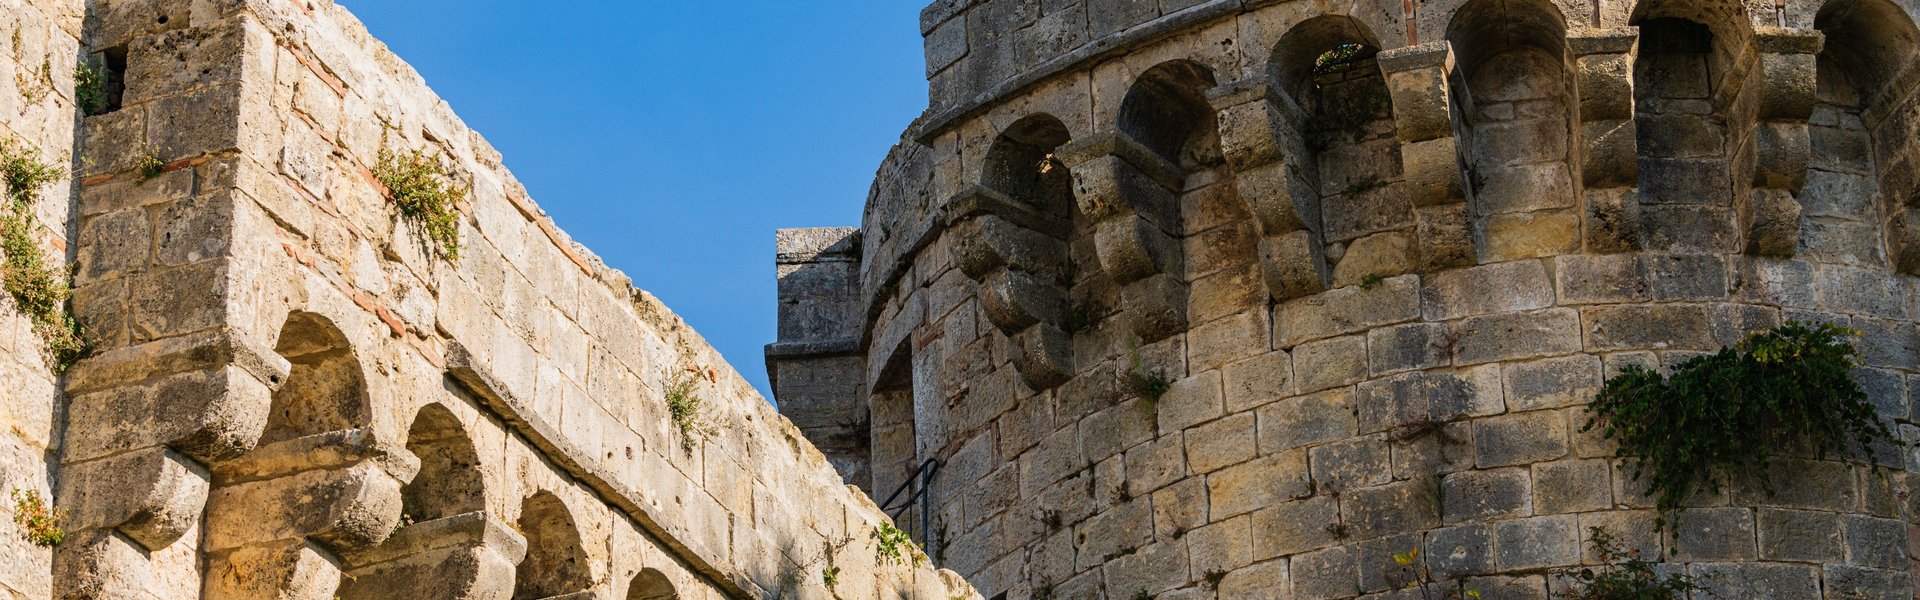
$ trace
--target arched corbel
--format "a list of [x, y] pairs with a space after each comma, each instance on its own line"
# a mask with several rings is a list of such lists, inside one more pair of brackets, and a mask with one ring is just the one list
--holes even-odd
[[1065, 330], [1068, 302], [1066, 291], [1069, 223], [1044, 215], [996, 190], [983, 186], [971, 186], [949, 203], [945, 219], [955, 242], [956, 264], [978, 287], [982, 311], [997, 328], [1012, 339], [1015, 353], [1011, 360], [1031, 389], [1044, 390], [1064, 383], [1073, 376], [1071, 337]]
[[1182, 278], [1184, 266], [1180, 243], [1173, 235], [1178, 226], [1178, 194], [1185, 177], [1183, 171], [1126, 134], [1114, 131], [1079, 140], [1061, 151], [1060, 156], [1073, 174], [1075, 199], [1083, 214], [1095, 224], [1095, 250], [1104, 271], [1119, 285], [1130, 330], [1144, 342], [1158, 341], [1186, 329], [1187, 287]]
[[1581, 191], [1585, 208], [1584, 229], [1587, 250], [1596, 253], [1618, 253], [1638, 250], [1641, 245], [1641, 215], [1635, 187], [1638, 179], [1638, 140], [1634, 100], [1634, 54], [1638, 41], [1638, 31], [1632, 28], [1574, 30], [1568, 34], [1568, 51], [1573, 55], [1579, 99]]
[[1466, 192], [1459, 157], [1459, 143], [1453, 127], [1453, 95], [1448, 78], [1455, 64], [1450, 43], [1442, 40], [1380, 52], [1378, 59], [1390, 93], [1410, 199], [1416, 213], [1419, 270], [1427, 272], [1474, 264], [1476, 259]]
[[1252, 79], [1208, 91], [1208, 99], [1217, 113], [1223, 152], [1235, 175], [1236, 192], [1252, 216], [1259, 247], [1263, 276], [1270, 297], [1278, 302], [1326, 291], [1329, 273], [1320, 226], [1320, 198], [1311, 167], [1304, 168], [1295, 161], [1311, 159], [1297, 125], [1305, 121], [1302, 111], [1283, 95], [1275, 93], [1267, 80]]
[[1796, 252], [1800, 237], [1801, 205], [1797, 198], [1803, 189], [1810, 160], [1810, 135], [1808, 123], [1816, 104], [1817, 58], [1825, 37], [1819, 31], [1807, 29], [1764, 28], [1756, 32], [1760, 89], [1758, 120], [1754, 133], [1756, 157], [1752, 193], [1746, 204], [1739, 207], [1745, 254], [1788, 258]]

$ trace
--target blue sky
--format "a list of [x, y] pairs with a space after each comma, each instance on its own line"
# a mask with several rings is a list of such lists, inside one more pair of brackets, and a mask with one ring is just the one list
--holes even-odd
[[745, 1], [575, 0], [340, 0], [401, 57], [411, 63], [466, 122], [490, 140], [506, 157], [506, 163], [562, 228], [684, 316], [747, 378], [768, 393], [761, 349], [775, 336], [773, 242], [776, 228], [857, 225], [873, 174], [890, 146], [926, 105], [922, 47], [917, 25], [920, 0]]

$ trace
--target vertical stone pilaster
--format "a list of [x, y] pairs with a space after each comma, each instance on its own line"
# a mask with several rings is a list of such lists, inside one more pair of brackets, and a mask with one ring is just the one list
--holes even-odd
[[1163, 339], [1186, 329], [1187, 285], [1183, 280], [1184, 262], [1181, 245], [1177, 238], [1179, 194], [1185, 176], [1179, 167], [1172, 165], [1124, 133], [1113, 131], [1075, 142], [1059, 153], [1074, 175], [1076, 200], [1082, 213], [1095, 224], [1095, 249], [1103, 269], [1121, 288], [1125, 317], [1133, 334], [1146, 344]]
[[1072, 374], [1071, 336], [1067, 331], [1068, 309], [1068, 224], [1040, 215], [1022, 203], [984, 186], [973, 186], [947, 205], [950, 235], [956, 235], [955, 258], [963, 273], [978, 284], [981, 308], [988, 321], [1013, 340], [1013, 362], [1030, 388], [1041, 391], [1064, 383]]
[[1737, 207], [1744, 236], [1744, 253], [1772, 257], [1793, 257], [1800, 240], [1801, 205], [1797, 198], [1805, 184], [1811, 153], [1808, 121], [1816, 105], [1817, 57], [1825, 37], [1816, 30], [1768, 28], [1757, 31], [1759, 81], [1762, 85], [1758, 118], [1754, 134], [1756, 156], [1752, 194], [1743, 206]]
[[869, 417], [864, 386], [864, 360], [858, 349], [861, 292], [860, 259], [863, 240], [859, 229], [849, 228], [786, 229], [777, 232], [778, 340], [766, 347], [767, 371], [779, 407], [816, 447], [820, 448], [848, 484], [870, 486], [868, 425]]
[[1638, 30], [1631, 28], [1574, 30], [1568, 33], [1568, 48], [1574, 60], [1576, 85], [1579, 98], [1579, 162], [1586, 251], [1597, 253], [1617, 253], [1638, 250], [1641, 244], [1641, 217], [1635, 188], [1638, 178], [1638, 141], [1634, 99], [1634, 52], [1638, 42]]
[[1418, 242], [1418, 270], [1431, 271], [1475, 264], [1477, 258], [1468, 205], [1468, 195], [1459, 158], [1459, 142], [1453, 126], [1453, 96], [1449, 76], [1455, 65], [1450, 43], [1443, 40], [1381, 52], [1377, 58], [1390, 92], [1405, 175], [1415, 216]]
[[1258, 240], [1262, 274], [1269, 296], [1277, 302], [1325, 291], [1330, 272], [1321, 235], [1320, 197], [1313, 179], [1312, 159], [1300, 137], [1297, 124], [1305, 120], [1299, 109], [1277, 94], [1266, 81], [1256, 80], [1208, 91], [1209, 99], [1217, 113], [1223, 150], [1229, 166], [1234, 170], [1236, 192], [1251, 214]]

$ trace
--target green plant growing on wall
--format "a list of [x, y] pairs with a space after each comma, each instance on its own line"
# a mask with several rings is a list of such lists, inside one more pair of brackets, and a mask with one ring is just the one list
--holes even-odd
[[822, 569], [822, 580], [823, 586], [830, 590], [834, 589], [838, 585], [840, 570], [837, 566], [829, 566]]
[[15, 74], [17, 88], [21, 97], [33, 103], [37, 103], [43, 100], [54, 90], [53, 71], [50, 58], [42, 61], [37, 69], [23, 68]]
[[1157, 402], [1172, 388], [1172, 381], [1163, 369], [1145, 367], [1137, 343], [1129, 347], [1129, 367], [1122, 376], [1125, 390], [1145, 400], [1150, 408], [1157, 406]]
[[926, 558], [906, 532], [887, 521], [877, 524], [870, 535], [876, 542], [876, 560], [883, 563], [910, 566], [919, 566]]
[[1893, 442], [1893, 435], [1850, 374], [1859, 362], [1859, 351], [1845, 339], [1862, 333], [1830, 324], [1793, 323], [1751, 335], [1738, 346], [1683, 362], [1668, 377], [1633, 365], [1607, 381], [1589, 409], [1589, 419], [1581, 431], [1598, 430], [1607, 439], [1619, 442], [1621, 455], [1631, 457], [1634, 481], [1644, 481], [1662, 515], [1656, 522], [1657, 531], [1667, 527], [1667, 517], [1691, 493], [1702, 488], [1718, 492], [1725, 474], [1743, 471], [1754, 473], [1767, 494], [1774, 492], [1765, 474], [1776, 448], [1806, 446], [1822, 459], [1831, 453], [1846, 456], [1877, 441]]
[[64, 541], [66, 534], [61, 525], [67, 516], [67, 510], [50, 507], [37, 490], [25, 489], [15, 489], [10, 493], [14, 503], [12, 520], [21, 529], [23, 538], [36, 546], [50, 548], [58, 545]]
[[387, 194], [397, 205], [403, 218], [424, 235], [439, 255], [450, 260], [457, 260], [462, 249], [459, 233], [460, 214], [455, 205], [464, 200], [470, 191], [470, 186], [455, 184], [445, 157], [436, 154], [430, 155], [418, 149], [397, 151], [385, 147], [384, 143], [372, 172], [386, 189]]
[[1643, 559], [1637, 550], [1623, 549], [1605, 529], [1592, 526], [1590, 538], [1592, 545], [1602, 560], [1601, 569], [1583, 568], [1565, 573], [1574, 585], [1560, 596], [1567, 600], [1680, 600], [1688, 597], [1689, 593], [1700, 590], [1695, 578], [1685, 575], [1683, 571], [1665, 575], [1657, 571], [1659, 563]]
[[1423, 600], [1479, 600], [1482, 596], [1481, 592], [1467, 587], [1464, 579], [1457, 577], [1451, 577], [1443, 581], [1435, 576], [1432, 570], [1420, 557], [1420, 548], [1414, 548], [1406, 552], [1392, 554], [1392, 559], [1399, 568], [1398, 575], [1404, 579], [1404, 589], [1417, 590]]
[[702, 412], [705, 402], [697, 393], [697, 377], [690, 373], [674, 380], [665, 393], [665, 400], [671, 420], [680, 436], [683, 450], [691, 453], [697, 444], [708, 439], [717, 432], [717, 428], [703, 417]]
[[108, 78], [107, 70], [103, 67], [82, 59], [76, 67], [74, 75], [76, 105], [86, 117], [105, 113], [109, 106], [108, 98], [105, 90]]
[[40, 161], [32, 151], [14, 142], [0, 140], [0, 181], [4, 181], [8, 200], [6, 210], [0, 213], [0, 252], [5, 252], [4, 262], [0, 262], [0, 284], [15, 301], [20, 311], [30, 318], [34, 332], [43, 339], [46, 358], [56, 372], [62, 372], [86, 354], [87, 350], [80, 328], [67, 309], [71, 291], [67, 274], [47, 262], [36, 234], [38, 227], [32, 206], [38, 201], [40, 188], [64, 175], [63, 171]]
[[144, 149], [133, 159], [133, 166], [139, 183], [143, 183], [165, 174], [167, 164], [160, 156], [160, 150], [155, 146], [149, 146]]

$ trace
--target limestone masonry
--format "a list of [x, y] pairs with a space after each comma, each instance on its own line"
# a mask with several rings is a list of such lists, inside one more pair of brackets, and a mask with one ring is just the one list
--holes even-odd
[[[0, 153], [59, 167], [53, 182], [7, 182], [6, 242], [8, 295], [34, 245], [72, 285], [70, 310], [92, 350], [66, 370], [43, 338], [61, 323], [25, 302], [0, 301], [0, 600], [754, 599], [929, 600], [1416, 598], [1391, 557], [1418, 547], [1420, 562], [1494, 599], [1544, 599], [1569, 589], [1568, 570], [1598, 562], [1587, 540], [1597, 526], [1727, 598], [1912, 599], [1920, 524], [1920, 182], [1920, 0], [942, 0], [922, 11], [931, 105], [882, 163], [861, 228], [779, 232], [780, 338], [767, 348], [778, 412], [677, 316], [553, 226], [491, 147], [344, 9], [326, 0], [0, 0]], [[1788, 320], [1836, 322], [1863, 331], [1858, 381], [1904, 442], [1867, 449], [1860, 460], [1792, 454], [1774, 465], [1775, 495], [1746, 480], [1689, 500], [1674, 531], [1655, 533], [1655, 505], [1610, 444], [1581, 428], [1601, 382], [1627, 365], [1668, 367]], [[457, 191], [458, 256], [448, 255], [378, 173], [411, 151], [442, 157]]]
[[[962, 580], [912, 556], [884, 560], [874, 533], [888, 519], [678, 317], [558, 230], [502, 165], [500, 156], [344, 9], [326, 0], [0, 0], [0, 142], [66, 171], [35, 191], [33, 241], [72, 272], [72, 307], [93, 352], [61, 375], [49, 364], [28, 316], [0, 302], [0, 482], [0, 599], [91, 599], [461, 599], [978, 598]], [[383, 150], [443, 155], [460, 187], [459, 257], [437, 256], [373, 174]], [[53, 505], [64, 540], [51, 539], [47, 523], [20, 524], [28, 496]], [[76, 94], [76, 70], [101, 72], [101, 86]], [[675, 420], [668, 398], [696, 407]]]
[[[943, 567], [961, 574], [988, 599], [1418, 598], [1391, 557], [1418, 547], [1420, 562], [1494, 598], [1546, 599], [1570, 589], [1566, 571], [1599, 562], [1588, 538], [1596, 526], [1727, 598], [1916, 598], [1913, 557], [1920, 546], [1920, 401], [1920, 1], [1899, 0], [939, 0], [922, 12], [931, 106], [881, 164], [860, 229], [789, 230], [779, 233], [780, 339], [766, 351], [779, 405], [849, 483], [866, 490]], [[1688, 501], [1675, 530], [1656, 535], [1654, 503], [1599, 433], [1583, 433], [1586, 403], [1624, 366], [1670, 367], [1790, 320], [1834, 322], [1863, 331], [1858, 381], [1904, 443], [1875, 447], [1859, 462], [1800, 454], [1773, 466], [1774, 496], [1747, 480]]]

